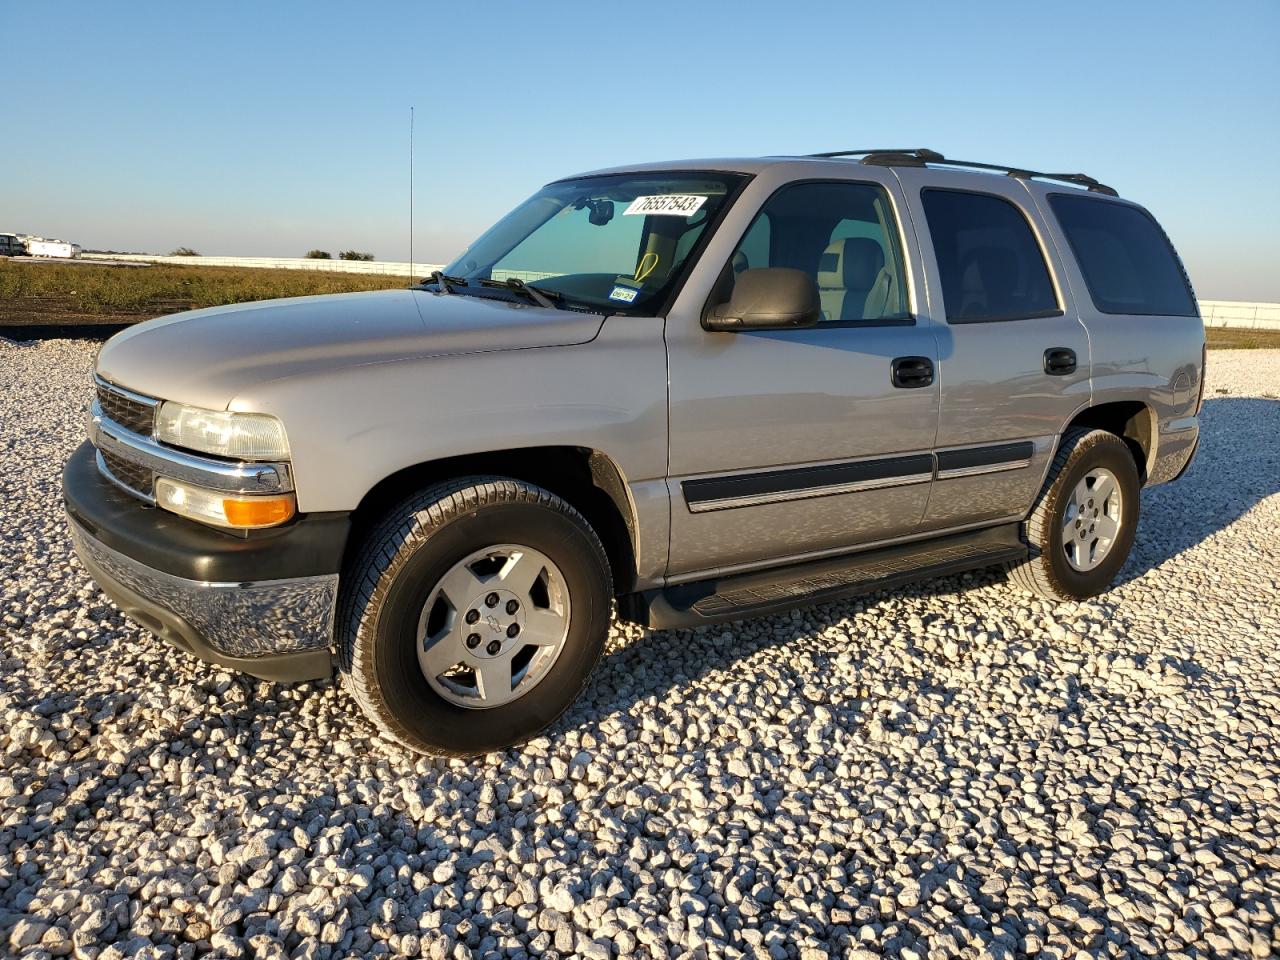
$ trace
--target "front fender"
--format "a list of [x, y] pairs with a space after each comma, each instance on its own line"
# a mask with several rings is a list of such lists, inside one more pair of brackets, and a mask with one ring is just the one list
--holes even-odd
[[574, 446], [598, 450], [611, 458], [631, 485], [665, 476], [667, 449], [666, 370], [661, 318], [615, 317], [605, 323], [599, 336], [588, 343], [403, 360], [353, 366], [284, 378], [241, 392], [232, 407], [275, 414], [284, 422], [290, 445], [299, 506], [303, 512], [350, 511], [381, 480], [405, 468], [427, 461], [521, 447]]

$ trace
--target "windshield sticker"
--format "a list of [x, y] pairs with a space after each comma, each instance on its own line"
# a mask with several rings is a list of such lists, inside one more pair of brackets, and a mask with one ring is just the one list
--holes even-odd
[[609, 299], [629, 303], [634, 302], [638, 292], [636, 289], [619, 285], [613, 287], [612, 291], [609, 295]]
[[662, 215], [686, 217], [691, 216], [700, 209], [707, 199], [707, 196], [671, 194], [669, 195], [657, 195], [639, 196], [624, 210], [624, 215]]

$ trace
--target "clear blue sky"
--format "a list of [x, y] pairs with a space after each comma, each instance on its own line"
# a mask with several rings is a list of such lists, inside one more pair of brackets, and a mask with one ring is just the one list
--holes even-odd
[[369, 249], [381, 259], [407, 259], [408, 111], [417, 106], [416, 260], [445, 262], [491, 221], [550, 179], [591, 168], [653, 159], [792, 153], [864, 146], [924, 145], [961, 158], [1088, 172], [1152, 208], [1179, 246], [1202, 298], [1280, 300], [1280, 1], [1228, 2], [916, 2], [576, 2], [437, 4], [216, 3], [28, 3], [0, 0], [0, 57], [8, 88], [0, 98], [0, 227], [65, 238], [93, 247], [160, 252], [185, 244], [207, 254], [299, 256], [312, 247]]

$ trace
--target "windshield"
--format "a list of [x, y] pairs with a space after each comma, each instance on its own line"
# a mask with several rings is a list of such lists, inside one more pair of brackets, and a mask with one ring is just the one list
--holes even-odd
[[448, 277], [467, 281], [466, 293], [479, 293], [478, 282], [520, 280], [560, 297], [557, 302], [608, 312], [646, 313], [656, 311], [681, 277], [690, 254], [710, 223], [714, 222], [745, 177], [736, 174], [661, 172], [580, 178], [549, 184], [485, 233], [442, 272]]

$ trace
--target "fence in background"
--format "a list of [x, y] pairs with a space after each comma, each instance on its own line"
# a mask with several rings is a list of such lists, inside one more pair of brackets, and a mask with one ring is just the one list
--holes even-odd
[[[443, 268], [441, 264], [414, 263], [411, 268], [408, 262], [322, 260], [299, 258], [277, 258], [156, 256], [131, 254], [114, 255], [85, 253], [81, 259], [164, 263], [169, 264], [291, 269], [424, 277], [434, 270]], [[1199, 306], [1206, 326], [1269, 330], [1280, 330], [1280, 303], [1201, 300]], [[531, 280], [540, 279], [549, 275], [519, 272], [522, 279]]]
[[1199, 305], [1206, 327], [1225, 327], [1280, 331], [1280, 303], [1270, 303], [1200, 300]]

